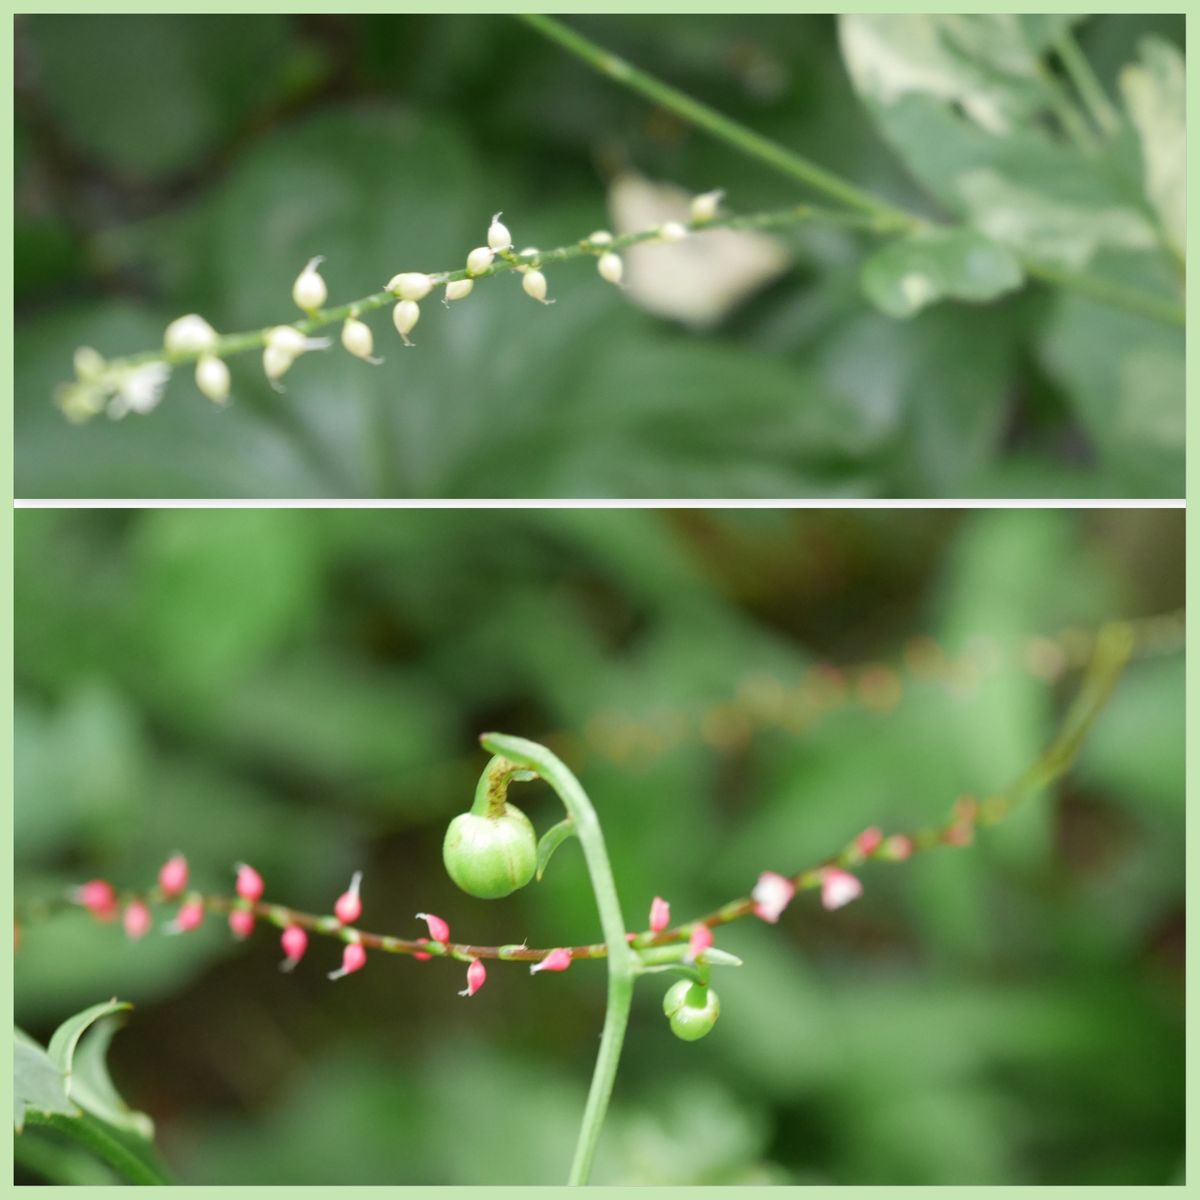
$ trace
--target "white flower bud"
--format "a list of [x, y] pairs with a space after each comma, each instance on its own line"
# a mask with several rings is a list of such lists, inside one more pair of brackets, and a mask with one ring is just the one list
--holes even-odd
[[79, 380], [85, 382], [94, 382], [102, 375], [106, 367], [106, 362], [101, 354], [93, 348], [88, 346], [81, 346], [74, 352], [73, 363], [76, 375]]
[[659, 229], [659, 236], [662, 241], [670, 243], [676, 243], [685, 239], [688, 234], [686, 227], [677, 221], [666, 221]]
[[525, 259], [536, 260], [539, 254], [539, 250], [535, 247], [528, 247], [519, 252], [518, 258]]
[[539, 302], [546, 303], [547, 284], [544, 274], [538, 270], [530, 269], [523, 273], [522, 285], [526, 294]]
[[408, 336], [418, 322], [420, 315], [419, 305], [413, 300], [401, 300], [393, 309], [393, 320], [395, 327], [407, 346], [413, 345]]
[[278, 345], [268, 343], [263, 354], [263, 366], [265, 374], [272, 385], [288, 371], [293, 364], [295, 356]]
[[467, 257], [466, 268], [468, 274], [474, 276], [482, 274], [492, 265], [494, 258], [494, 253], [491, 248], [484, 246], [473, 249]]
[[189, 353], [200, 353], [214, 349], [218, 339], [215, 331], [203, 318], [196, 314], [189, 314], [172, 321], [167, 327], [164, 334], [164, 347], [168, 352]]
[[373, 335], [369, 326], [355, 317], [348, 317], [344, 323], [341, 335], [342, 345], [350, 354], [377, 365], [383, 360], [373, 358]]
[[198, 360], [195, 375], [197, 387], [204, 396], [214, 403], [222, 405], [227, 401], [230, 388], [230, 372], [224, 361], [212, 355], [204, 355]]
[[510, 249], [512, 245], [512, 238], [508, 228], [498, 220], [502, 213], [497, 213], [492, 218], [487, 234], [487, 245], [493, 251], [498, 252]]
[[621, 257], [616, 252], [608, 251], [600, 256], [597, 263], [597, 268], [600, 275], [607, 282], [617, 285], [621, 283], [623, 272], [623, 263]]
[[324, 259], [319, 256], [311, 259], [297, 278], [292, 288], [292, 297], [299, 308], [306, 312], [312, 312], [321, 308], [327, 298], [326, 284], [316, 268]]
[[721, 188], [711, 191], [694, 196], [691, 201], [690, 209], [691, 217], [694, 222], [709, 222], [717, 217], [724, 192]]
[[401, 299], [407, 301], [419, 301], [429, 294], [432, 287], [432, 282], [428, 274], [418, 273], [401, 273], [394, 276], [387, 285], [386, 290], [395, 294]]
[[331, 345], [330, 338], [309, 338], [293, 326], [283, 325], [272, 328], [267, 335], [267, 345], [294, 358], [308, 351], [324, 349]]
[[609, 232], [605, 230], [598, 230], [589, 235], [587, 242], [594, 246], [606, 246], [611, 244], [613, 240], [613, 235]]
[[462, 279], [448, 283], [445, 288], [445, 300], [449, 302], [462, 299], [470, 294], [474, 286], [474, 281], [470, 279]]

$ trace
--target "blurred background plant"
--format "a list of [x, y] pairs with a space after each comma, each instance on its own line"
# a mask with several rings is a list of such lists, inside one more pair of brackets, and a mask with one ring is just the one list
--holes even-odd
[[[735, 212], [812, 200], [800, 187], [581, 66], [527, 28], [500, 17], [370, 16], [36, 16], [16, 23], [16, 494], [24, 496], [412, 496], [1181, 495], [1183, 474], [1183, 329], [1039, 283], [985, 305], [940, 302], [903, 321], [876, 310], [906, 311], [931, 294], [909, 277], [971, 294], [979, 279], [948, 280], [929, 248], [878, 255], [878, 240], [833, 227], [805, 228], [719, 256], [693, 245], [647, 248], [624, 297], [579, 263], [550, 273], [556, 307], [538, 310], [501, 278], [447, 314], [432, 305], [411, 353], [381, 329], [387, 364], [375, 370], [338, 352], [309, 356], [274, 395], [254, 355], [233, 360], [234, 406], [217, 412], [180, 371], [154, 417], [70, 428], [49, 401], [81, 343], [113, 355], [157, 346], [169, 319], [197, 310], [225, 333], [291, 318], [290, 284], [311, 254], [323, 254], [331, 298], [347, 300], [379, 287], [397, 270], [457, 267], [498, 208], [521, 245], [564, 245], [617, 218], [662, 211], [664, 182], [695, 192], [723, 186]], [[855, 18], [841, 29], [827, 17], [635, 16], [571, 19], [576, 28], [779, 143], [924, 216], [965, 221], [1049, 270], [1086, 269], [1115, 284], [1178, 302], [1183, 18], [1137, 14], [1094, 17], [1073, 30], [1106, 96], [1097, 100], [1056, 38], [1072, 18]]]
[[[405, 936], [426, 932], [412, 913], [438, 912], [463, 939], [555, 945], [597, 940], [598, 918], [576, 844], [560, 849], [544, 882], [493, 904], [469, 900], [444, 876], [439, 845], [448, 819], [463, 808], [485, 759], [477, 733], [499, 727], [550, 742], [579, 773], [602, 817], [625, 911], [638, 924], [657, 893], [681, 920], [747, 891], [761, 870], [793, 871], [819, 860], [871, 822], [898, 831], [941, 819], [959, 793], [995, 790], [1038, 757], [1077, 681], [1042, 679], [1055, 656], [1011, 651], [1031, 634], [1178, 609], [1183, 599], [1182, 511], [40, 511], [16, 513], [16, 874], [18, 906], [96, 876], [141, 888], [174, 849], [187, 851], [197, 887], [228, 891], [235, 861], [254, 862], [272, 899], [323, 912], [362, 866], [366, 928]], [[722, 1020], [707, 1040], [688, 1046], [668, 1033], [658, 987], [639, 985], [626, 1056], [600, 1150], [596, 1182], [1153, 1183], [1183, 1178], [1184, 743], [1182, 654], [1133, 662], [1067, 780], [970, 847], [863, 870], [864, 899], [834, 914], [803, 894], [776, 927], [739, 921], [717, 937], [747, 965], [721, 975]], [[280, 975], [277, 937], [264, 930], [236, 945], [216, 918], [195, 934], [127, 943], [119, 930], [72, 911], [25, 928], [15, 974], [16, 1020], [43, 1045], [60, 1019], [114, 994], [138, 1006], [108, 1054], [120, 1094], [157, 1123], [157, 1146], [173, 1178], [184, 1183], [559, 1183], [565, 1176], [604, 1010], [603, 967], [593, 963], [531, 980], [521, 965], [494, 964], [481, 995], [460, 1001], [461, 964], [377, 957], [349, 981], [327, 983], [339, 947], [317, 938], [295, 975]], [[528, 784], [521, 804], [542, 829], [560, 815], [548, 790]], [[988, 667], [930, 678], [928, 664], [964, 654]], [[833, 690], [828, 664], [873, 663]], [[826, 702], [779, 706], [811, 691]]]

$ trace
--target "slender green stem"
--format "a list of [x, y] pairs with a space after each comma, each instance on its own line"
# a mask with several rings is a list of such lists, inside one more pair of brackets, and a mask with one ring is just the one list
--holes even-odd
[[568, 1181], [571, 1186], [587, 1183], [615, 1080], [631, 1006], [635, 975], [635, 960], [626, 940], [626, 929], [600, 825], [593, 806], [575, 776], [553, 753], [536, 743], [508, 735], [488, 734], [480, 739], [485, 748], [517, 765], [534, 771], [554, 789], [574, 823], [590, 875], [606, 945], [608, 965], [608, 998], [600, 1047]]
[[[517, 18], [621, 85], [643, 95], [728, 144], [735, 149], [855, 209], [874, 214], [887, 231], [905, 232], [934, 224], [913, 213], [874, 196], [838, 176], [728, 118], [626, 62], [551, 17], [520, 13]], [[1022, 263], [1029, 276], [1063, 287], [1074, 288], [1102, 302], [1170, 323], [1184, 325], [1184, 305], [1139, 289], [1131, 289], [1096, 276], [1044, 266], [1022, 257]]]
[[1097, 127], [1106, 135], [1111, 136], [1117, 132], [1121, 123], [1120, 115], [1110, 100], [1073, 34], [1068, 30], [1058, 40], [1055, 47], [1065, 69]]
[[599, 46], [552, 17], [525, 12], [517, 18], [578, 57], [600, 72], [746, 153], [841, 203], [885, 221], [895, 230], [913, 229], [923, 223], [919, 217], [871, 194], [858, 186], [683, 93]]

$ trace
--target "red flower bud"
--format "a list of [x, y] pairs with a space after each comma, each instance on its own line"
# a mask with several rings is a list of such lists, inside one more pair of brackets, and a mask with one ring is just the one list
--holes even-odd
[[229, 912], [228, 921], [229, 927], [234, 936], [240, 939], [246, 938], [252, 933], [255, 922], [254, 913], [247, 909], [237, 908]]
[[161, 868], [158, 876], [159, 888], [165, 898], [171, 899], [181, 894], [188, 884], [189, 870], [187, 861], [183, 854], [176, 853]]
[[236, 890], [238, 896], [252, 903], [257, 902], [262, 896], [264, 892], [264, 883], [259, 873], [252, 867], [246, 864], [239, 864], [237, 869]]
[[793, 898], [796, 890], [792, 880], [774, 872], [766, 871], [761, 874], [751, 894], [755, 915], [770, 923], [776, 923]]
[[342, 965], [338, 970], [328, 973], [328, 978], [333, 981], [360, 970], [366, 964], [366, 950], [359, 941], [346, 943], [343, 952]]
[[699, 924], [694, 927], [689, 940], [689, 949], [685, 961], [694, 961], [702, 955], [713, 943], [713, 935], [711, 930], [707, 925]]
[[850, 873], [835, 867], [827, 867], [822, 872], [822, 905], [830, 911], [840, 908], [861, 896], [863, 888], [858, 878]]
[[362, 871], [354, 872], [349, 889], [339, 897], [334, 906], [334, 912], [338, 920], [344, 925], [354, 924], [362, 914], [362, 903], [359, 895], [362, 877]]
[[117, 916], [118, 906], [115, 890], [109, 882], [97, 879], [88, 882], [76, 889], [72, 895], [74, 901], [87, 909], [93, 916], [102, 921], [112, 921]]
[[564, 971], [570, 966], [572, 960], [570, 951], [564, 948], [557, 948], [550, 951], [542, 961], [531, 964], [529, 973], [534, 974], [544, 971]]
[[281, 944], [286, 958], [280, 965], [281, 970], [291, 971], [307, 951], [308, 935], [304, 928], [296, 924], [290, 924], [283, 931], [281, 937]]
[[864, 858], [870, 856], [880, 845], [883, 840], [883, 833], [878, 827], [872, 826], [860, 833], [854, 843], [854, 849], [858, 856]]
[[205, 913], [203, 905], [198, 901], [188, 901], [181, 906], [171, 926], [172, 930], [177, 933], [182, 933], [192, 931], [198, 928], [203, 921]]
[[[427, 961], [433, 957], [429, 952], [423, 951], [414, 951], [412, 957], [419, 961]], [[423, 937], [417, 939], [418, 944], [423, 945], [430, 943], [428, 938]]]
[[147, 905], [141, 900], [135, 900], [128, 905], [124, 911], [123, 922], [126, 935], [132, 940], [138, 940], [146, 935], [150, 931], [152, 924], [151, 912]]
[[469, 997], [474, 996], [485, 983], [487, 974], [486, 969], [482, 961], [476, 958], [471, 961], [467, 971], [467, 988], [459, 992], [460, 996]]
[[652, 902], [649, 915], [649, 926], [652, 932], [657, 934], [668, 926], [670, 919], [670, 904], [661, 897], [655, 896]]
[[426, 920], [429, 930], [430, 937], [433, 941], [448, 944], [450, 940], [450, 931], [447, 922], [435, 915], [426, 913], [417, 913], [416, 918]]

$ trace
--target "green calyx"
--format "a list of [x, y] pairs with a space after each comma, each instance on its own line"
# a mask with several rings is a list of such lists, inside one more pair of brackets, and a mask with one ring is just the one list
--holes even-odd
[[454, 818], [448, 827], [443, 846], [443, 859], [449, 875], [462, 890], [477, 898], [492, 899], [502, 898], [527, 885], [533, 879], [537, 866], [537, 837], [532, 825], [523, 812], [506, 801], [509, 780], [532, 778], [531, 772], [521, 770], [499, 755], [489, 762], [480, 779], [471, 811]]
[[664, 996], [663, 1009], [669, 1020], [672, 1032], [681, 1040], [694, 1041], [706, 1036], [714, 1026], [720, 1013], [720, 1002], [716, 992], [711, 987], [684, 979], [674, 984]]

